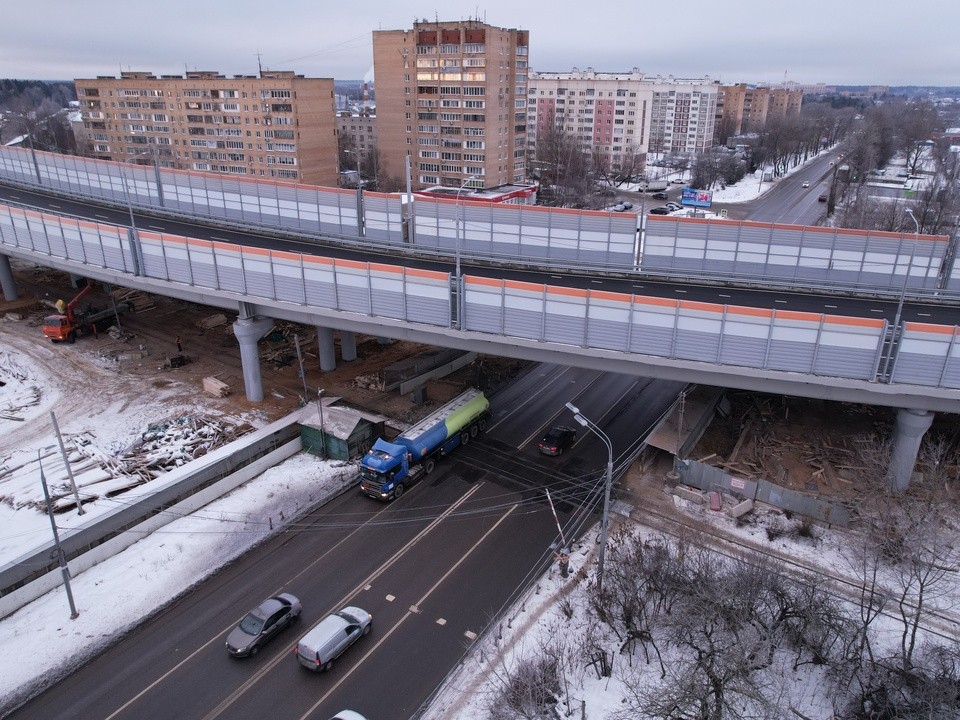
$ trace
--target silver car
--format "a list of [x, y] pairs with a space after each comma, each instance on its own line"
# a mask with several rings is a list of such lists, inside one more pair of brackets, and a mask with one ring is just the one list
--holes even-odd
[[313, 671], [322, 671], [329, 670], [335, 660], [361, 637], [367, 635], [371, 630], [372, 617], [369, 613], [358, 607], [348, 606], [328, 616], [300, 639], [296, 649], [297, 658], [301, 665]]
[[244, 617], [236, 628], [229, 633], [226, 640], [226, 650], [235, 657], [244, 657], [256, 655], [261, 646], [270, 640], [282, 630], [288, 627], [300, 616], [302, 609], [300, 601], [292, 594], [284, 593], [266, 599]]

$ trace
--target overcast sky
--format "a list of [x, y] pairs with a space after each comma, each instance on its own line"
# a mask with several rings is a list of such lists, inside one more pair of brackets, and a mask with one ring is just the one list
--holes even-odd
[[530, 68], [542, 71], [568, 71], [574, 67], [623, 72], [635, 67], [645, 73], [693, 77], [708, 76], [723, 82], [774, 83], [787, 79], [802, 83], [909, 85], [960, 85], [960, 14], [955, 0], [737, 0], [676, 3], [644, 1], [597, 2], [489, 0], [484, 3], [430, 3], [389, 0], [164, 0], [156, 4], [125, 0], [38, 0], [6, 3], [0, 21], [0, 77], [68, 80], [120, 73], [120, 69], [176, 74], [189, 70], [216, 70], [228, 75], [256, 73], [259, 59], [264, 69], [293, 70], [307, 76], [348, 80], [369, 79], [372, 75], [371, 31], [410, 28], [416, 19], [458, 20], [476, 16], [492, 25], [530, 31]]

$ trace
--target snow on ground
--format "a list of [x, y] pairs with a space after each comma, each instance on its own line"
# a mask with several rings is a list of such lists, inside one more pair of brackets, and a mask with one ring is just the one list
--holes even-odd
[[[0, 713], [25, 699], [31, 689], [44, 685], [90, 658], [178, 596], [277, 531], [285, 522], [292, 522], [323, 499], [332, 496], [354, 481], [355, 468], [335, 462], [324, 462], [310, 455], [300, 453], [190, 516], [176, 520], [108, 560], [76, 576], [70, 584], [79, 616], [71, 621], [64, 587], [51, 592], [0, 622], [0, 643], [7, 658], [17, 658], [17, 663], [6, 663], [0, 676]], [[38, 629], [43, 632], [42, 642], [38, 638]]]

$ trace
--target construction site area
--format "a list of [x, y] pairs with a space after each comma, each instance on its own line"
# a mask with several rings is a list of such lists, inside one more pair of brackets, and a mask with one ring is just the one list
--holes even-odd
[[[238, 345], [231, 328], [236, 316], [217, 309], [119, 288], [72, 289], [67, 274], [26, 263], [14, 262], [20, 299], [0, 304], [0, 330], [8, 346], [22, 353], [0, 367], [0, 375], [30, 372], [24, 365], [43, 368], [59, 389], [27, 383], [0, 403], [0, 422], [5, 424], [6, 445], [0, 456], [0, 501], [12, 502], [3, 485], [11, 470], [8, 458], [21, 439], [50, 431], [17, 419], [19, 413], [53, 391], [63, 396], [52, 406], [61, 425], [114, 403], [139, 406], [143, 426], [132, 428], [121, 476], [155, 475], [206, 452], [253, 427], [264, 426], [323, 395], [355, 408], [393, 418], [400, 425], [417, 419], [432, 403], [445, 402], [470, 385], [492, 392], [528, 367], [524, 361], [486, 356], [470, 357], [459, 369], [428, 381], [419, 392], [401, 392], [404, 373], [417, 373], [421, 364], [453, 364], [458, 353], [437, 360], [438, 348], [358, 335], [356, 361], [339, 361], [335, 370], [320, 372], [315, 328], [278, 322], [259, 345], [265, 399], [257, 404], [245, 399]], [[682, 457], [708, 464], [738, 478], [767, 481], [783, 488], [852, 507], [883, 480], [883, 444], [889, 436], [894, 412], [884, 408], [730, 391], [723, 395]], [[940, 415], [930, 435], [938, 437], [940, 475], [957, 478], [957, 431], [950, 416]], [[71, 437], [74, 452], [87, 454], [95, 472], [110, 476], [117, 448], [74, 432]], [[71, 310], [80, 318], [99, 317], [81, 329], [67, 328], [52, 338], [43, 318], [61, 313], [76, 295], [83, 295]], [[663, 452], [648, 472], [631, 472], [626, 483], [660, 486], [673, 458]], [[676, 425], [684, 426], [682, 408], [666, 421], [665, 435], [677, 434]], [[121, 488], [106, 486], [109, 494]]]

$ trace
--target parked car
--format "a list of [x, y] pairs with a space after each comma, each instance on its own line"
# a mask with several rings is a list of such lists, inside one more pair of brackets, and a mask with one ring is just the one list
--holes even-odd
[[313, 671], [322, 671], [329, 670], [337, 658], [361, 637], [369, 634], [372, 623], [372, 616], [361, 608], [348, 606], [325, 618], [309, 632], [300, 639], [295, 650], [297, 658], [301, 665]]
[[655, 199], [666, 200], [670, 198], [666, 192], [659, 191], [661, 192], [656, 192], [652, 194], [652, 198]]
[[283, 593], [265, 600], [247, 614], [240, 622], [237, 627], [228, 634], [226, 641], [226, 650], [235, 657], [244, 657], [256, 655], [260, 648], [284, 629], [288, 627], [300, 616], [302, 608], [300, 601], [294, 595]]
[[683, 206], [679, 203], [672, 201], [667, 203], [663, 206], [673, 211], [677, 211], [683, 209]]
[[660, 206], [662, 207], [657, 207], [651, 208], [648, 212], [649, 214], [660, 215], [669, 215], [672, 211], [667, 207]]
[[625, 208], [623, 209], [629, 210], [633, 208], [633, 203], [629, 201], [622, 201], [620, 204]]
[[818, 200], [820, 202], [827, 202], [828, 200], [828, 195], [825, 193], [823, 193], [819, 195]]
[[613, 212], [624, 212], [627, 208], [622, 203], [618, 203], [611, 208]]
[[675, 178], [670, 181], [673, 184], [685, 184], [686, 181], [681, 178]]
[[802, 184], [802, 188], [809, 188], [810, 184], [809, 181], [804, 181]]
[[563, 451], [574, 443], [576, 436], [576, 430], [566, 426], [558, 425], [550, 428], [540, 442], [538, 447], [541, 454], [554, 456], [561, 455]]

